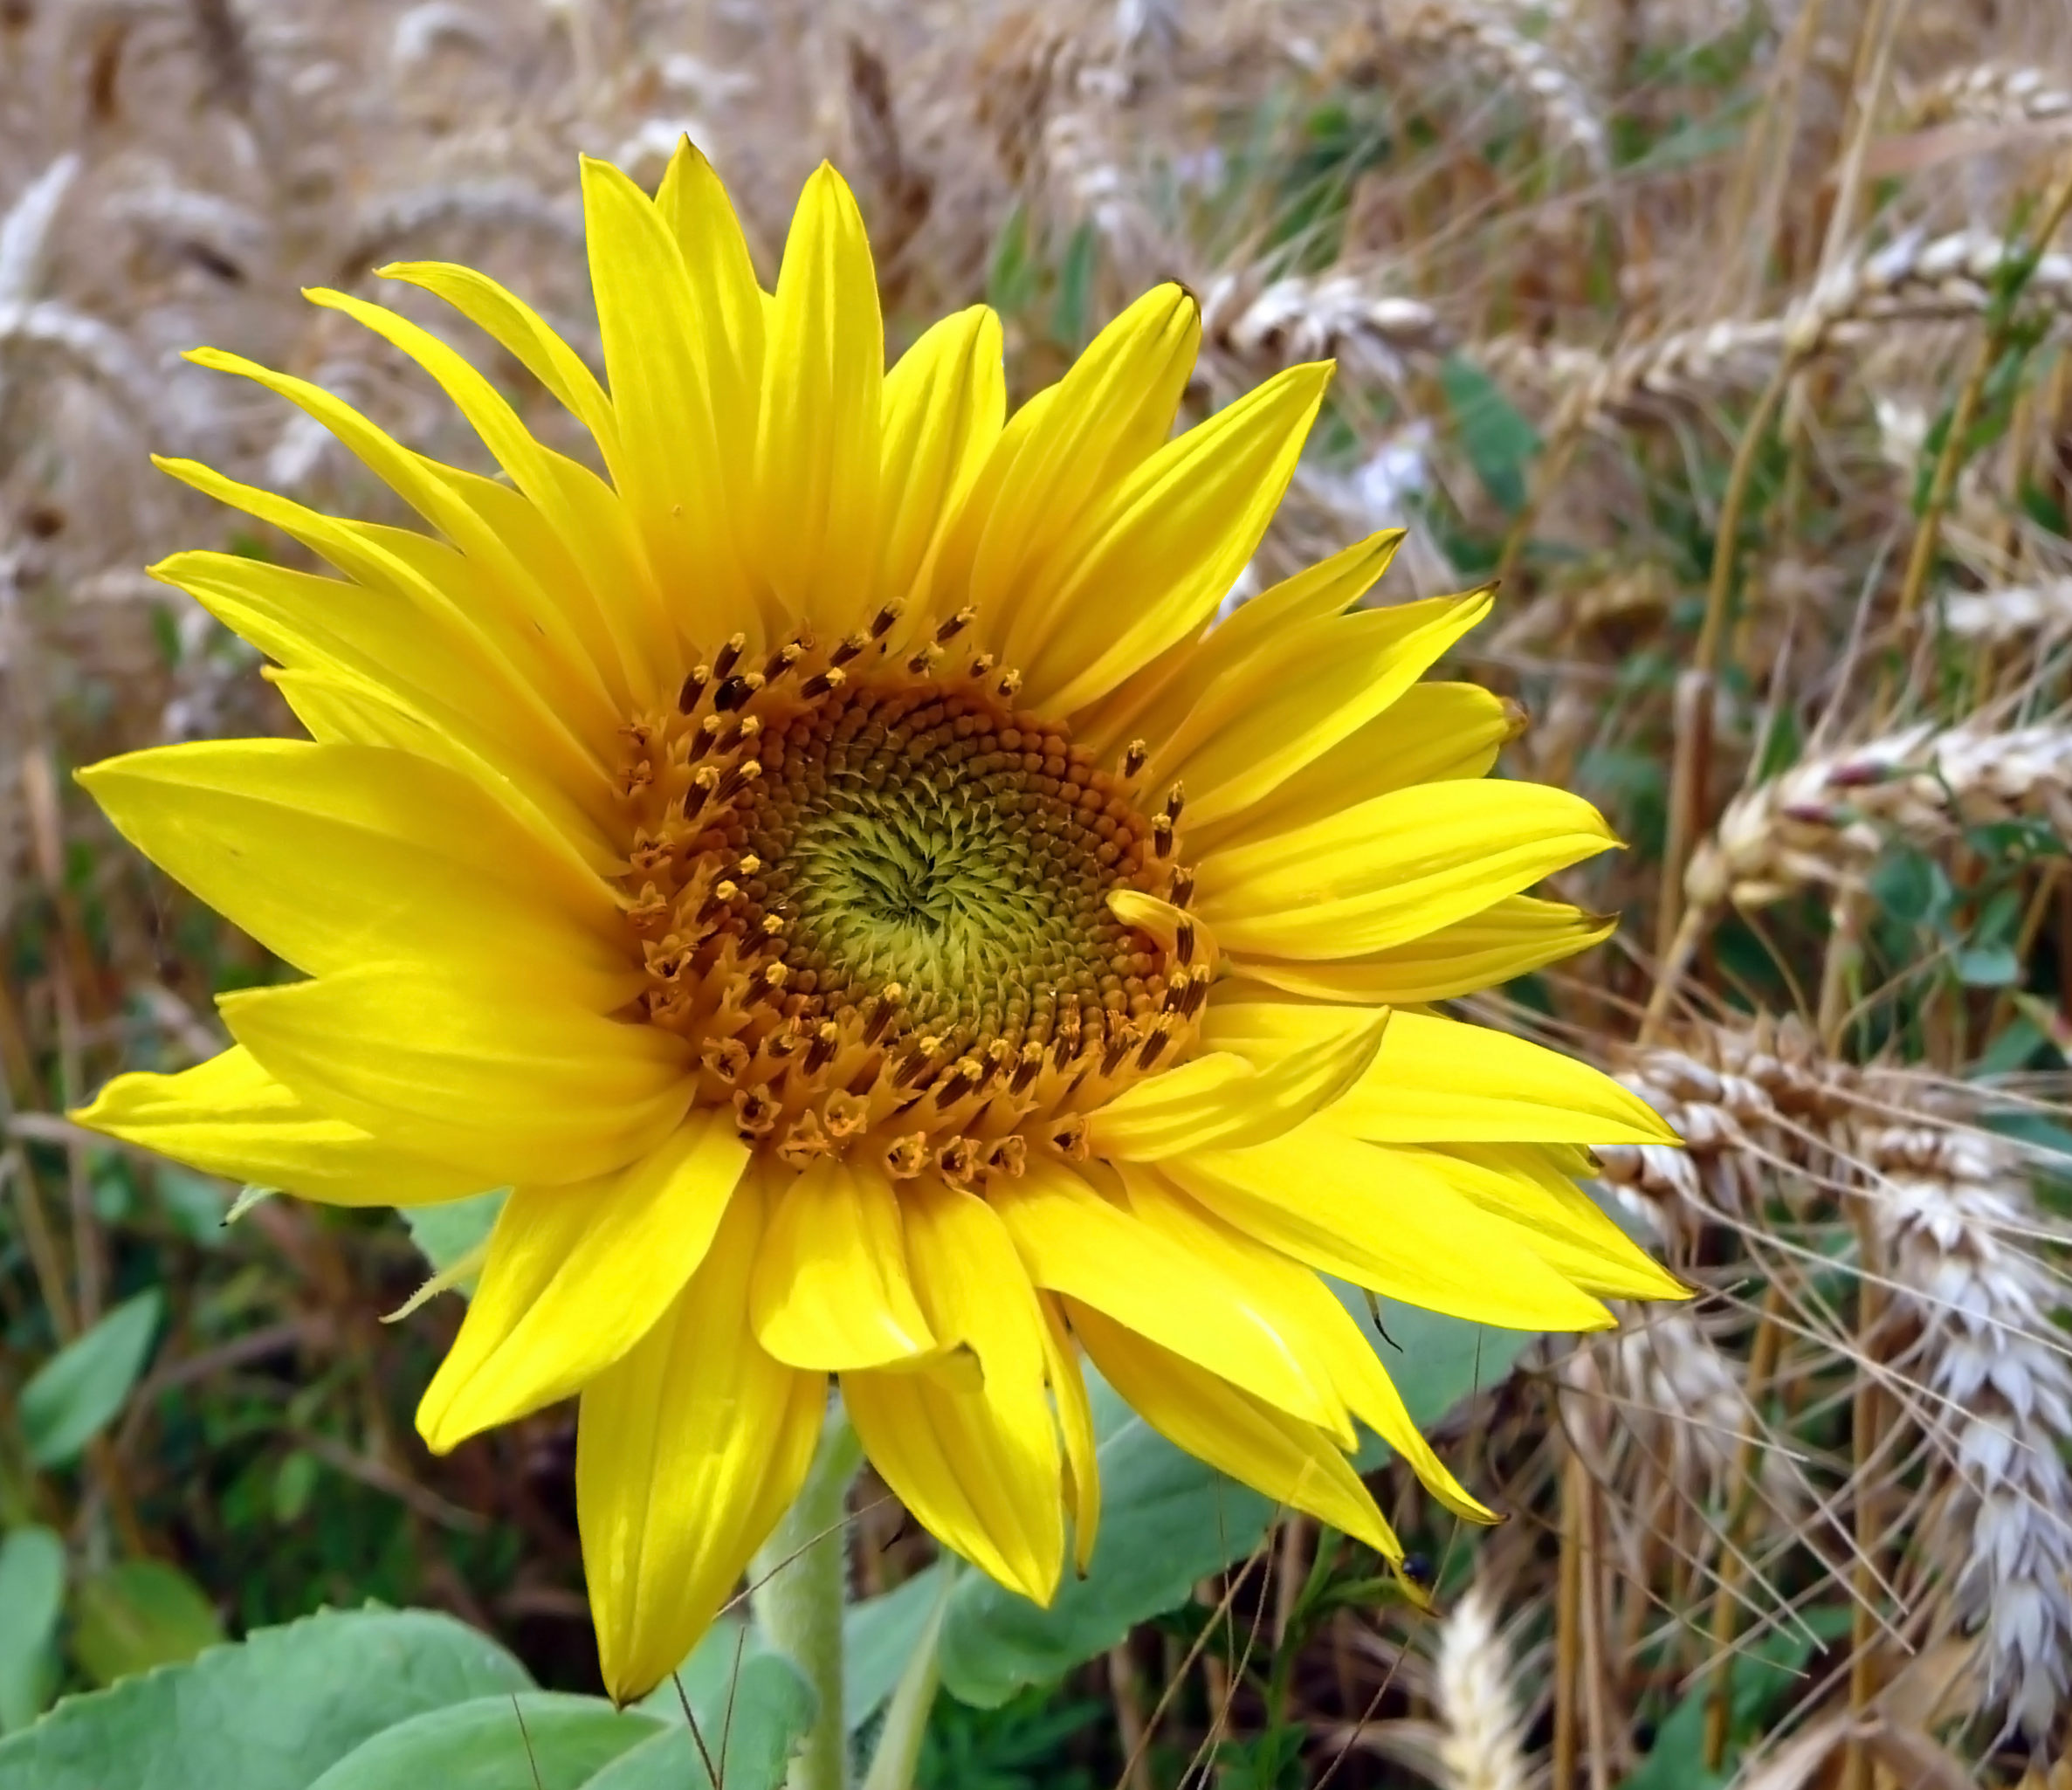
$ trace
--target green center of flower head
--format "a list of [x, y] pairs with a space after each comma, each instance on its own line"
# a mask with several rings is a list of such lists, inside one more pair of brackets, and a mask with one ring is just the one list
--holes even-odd
[[743, 1137], [799, 1165], [824, 1152], [871, 1151], [897, 1176], [933, 1167], [966, 1185], [1019, 1169], [1030, 1136], [1071, 1149], [1077, 1119], [1138, 1077], [1184, 1057], [1212, 974], [1206, 946], [1184, 912], [1192, 879], [1174, 860], [1177, 796], [1147, 820], [1131, 789], [1141, 751], [1105, 770], [1057, 723], [1012, 705], [1019, 683], [983, 654], [960, 667], [944, 664], [950, 628], [909, 657], [891, 656], [873, 631], [817, 650], [804, 635], [748, 671], [739, 637], [687, 677], [676, 709], [630, 725], [620, 788], [628, 812], [628, 912], [647, 980], [639, 1014], [692, 1044], [706, 1102], [732, 1098]]
[[850, 1002], [898, 985], [911, 1023], [995, 1036], [1054, 1024], [1061, 998], [1119, 1015], [1146, 999], [1153, 958], [1107, 907], [1108, 891], [1141, 867], [1143, 824], [1112, 781], [1072, 756], [1061, 736], [1029, 718], [1003, 713], [972, 696], [924, 685], [828, 705], [769, 730], [761, 755], [765, 771], [747, 817], [749, 849], [763, 862], [761, 905], [786, 921], [784, 960], [824, 1005]]

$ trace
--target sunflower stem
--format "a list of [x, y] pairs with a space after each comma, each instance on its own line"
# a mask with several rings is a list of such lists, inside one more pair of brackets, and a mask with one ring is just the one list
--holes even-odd
[[830, 1410], [818, 1449], [800, 1494], [751, 1565], [752, 1610], [766, 1638], [799, 1667], [816, 1692], [818, 1711], [786, 1778], [786, 1790], [849, 1790], [849, 1758], [843, 1710], [843, 1615], [847, 1599], [846, 1509], [848, 1491], [863, 1458], [860, 1443], [838, 1402]]

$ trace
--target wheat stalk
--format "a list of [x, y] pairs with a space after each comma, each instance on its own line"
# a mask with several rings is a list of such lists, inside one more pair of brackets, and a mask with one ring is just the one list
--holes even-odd
[[147, 238], [204, 265], [224, 278], [242, 278], [247, 258], [264, 252], [273, 233], [267, 218], [218, 194], [160, 181], [120, 189], [110, 195], [105, 208], [105, 215], [129, 224]]
[[[1964, 317], [1983, 313], [2020, 250], [2000, 235], [1972, 228], [1933, 237], [1916, 228], [1869, 255], [1842, 263], [1790, 310], [1793, 348], [1807, 355], [1851, 339], [1849, 333], [1863, 326], [1896, 320], [1920, 320]], [[2059, 311], [2072, 304], [2072, 255], [2050, 251], [2037, 257], [2024, 275], [2024, 294]]]
[[2072, 578], [2032, 586], [2017, 586], [1953, 595], [1945, 599], [1943, 617], [1947, 631], [1959, 637], [1999, 644], [2034, 637], [2056, 637], [2072, 630]]
[[1162, 258], [1160, 242], [1126, 164], [1145, 132], [1128, 128], [1121, 114], [1139, 86], [1135, 65], [1158, 59], [1147, 55], [1166, 29], [1158, 17], [1117, 14], [1109, 35], [1079, 33], [1036, 13], [1009, 14], [980, 58], [978, 117], [995, 134], [999, 158], [1011, 178], [1030, 189], [1044, 212], [1070, 227], [1090, 225], [1125, 269], [1156, 264]]
[[1185, 38], [1182, 0], [1118, 0], [1114, 9], [1114, 28], [1119, 51], [1126, 59], [1171, 57]]
[[209, 78], [210, 99], [240, 113], [250, 108], [256, 88], [256, 73], [244, 23], [231, 0], [188, 0], [192, 41]]
[[44, 355], [65, 362], [110, 388], [141, 414], [150, 414], [156, 398], [152, 381], [125, 336], [107, 324], [52, 300], [25, 304], [0, 304], [0, 400], [5, 399], [10, 386], [4, 376], [10, 361]]
[[381, 194], [361, 211], [340, 263], [344, 278], [354, 279], [390, 255], [398, 243], [457, 222], [501, 230], [536, 230], [570, 244], [580, 244], [583, 227], [579, 208], [568, 197], [550, 197], [522, 180], [504, 178], [419, 187]]
[[2038, 1220], [2017, 1152], [1991, 1136], [1909, 1125], [1869, 1128], [1857, 1141], [1863, 1161], [1876, 1179], [1863, 1195], [1891, 1282], [1921, 1328], [1917, 1371], [1927, 1396], [1916, 1401], [1917, 1422], [1941, 1442], [1952, 1478], [1938, 1539], [1955, 1614], [1979, 1635], [1989, 1699], [2033, 1738], [2046, 1734], [2072, 1686], [2072, 1474], [2062, 1451], [2072, 1439], [2072, 1368], [2055, 1319], [2063, 1304], [2060, 1279], [2038, 1252]]
[[2042, 69], [2021, 65], [1988, 64], [1953, 71], [1907, 96], [1901, 109], [1901, 127], [1914, 130], [1953, 122], [2002, 127], [2051, 121], [2072, 117], [2072, 96]]
[[1455, 54], [1516, 93], [1538, 118], [1548, 141], [1573, 149], [1594, 176], [1608, 169], [1609, 151], [1607, 128], [1584, 85], [1545, 44], [1528, 35], [1497, 11], [1459, 0], [1421, 0], [1390, 18], [1391, 33], [1411, 44]]
[[1435, 1678], [1441, 1728], [1436, 1749], [1448, 1790], [1525, 1790], [1528, 1775], [1523, 1738], [1511, 1691], [1517, 1671], [1498, 1628], [1495, 1603], [1485, 1587], [1477, 1582], [1459, 1599], [1440, 1627]]
[[[1862, 345], [1895, 324], [1941, 321], [1982, 315], [1988, 308], [2014, 252], [2005, 240], [1986, 231], [1965, 230], [1935, 237], [1911, 231], [1872, 253], [1845, 261], [1780, 313], [1751, 319], [1724, 319], [1663, 333], [1603, 355], [1571, 344], [1533, 343], [1514, 336], [1492, 338], [1472, 351], [1492, 377], [1543, 393], [1557, 402], [1557, 430], [1644, 420], [1665, 410], [1696, 409], [1718, 397], [1761, 386], [1787, 355], [1796, 361]], [[2053, 251], [2041, 257], [2025, 275], [2024, 294], [2052, 311], [2072, 310], [2072, 256]]]
[[1301, 361], [1336, 358], [1343, 377], [1367, 382], [1399, 383], [1405, 375], [1407, 360], [1430, 356], [1445, 346], [1445, 334], [1435, 310], [1416, 299], [1369, 293], [1360, 280], [1344, 273], [1318, 278], [1291, 276], [1262, 284], [1256, 273], [1224, 272], [1208, 281], [1201, 299], [1204, 341], [1251, 368], [1284, 367]]
[[1765, 1020], [1746, 1028], [1703, 1027], [1676, 1046], [1660, 1046], [1635, 1052], [1616, 1068], [1620, 1080], [1661, 1114], [1682, 1139], [1682, 1146], [1618, 1146], [1600, 1151], [1605, 1178], [1614, 1187], [1642, 1197], [1649, 1216], [1676, 1229], [1727, 1215], [1758, 1212], [1775, 1166], [1784, 1162], [1814, 1175], [1826, 1175], [1832, 1156], [1846, 1147], [1846, 1112], [1860, 1093], [1855, 1072], [1824, 1057], [1806, 1029], [1794, 1021]]
[[423, 0], [397, 17], [391, 34], [389, 56], [392, 67], [403, 72], [429, 61], [442, 46], [451, 45], [484, 54], [495, 48], [496, 34], [490, 23], [476, 12], [451, 0]]
[[1703, 1480], [1717, 1489], [1731, 1462], [1738, 1439], [1749, 1427], [1750, 1416], [1738, 1375], [1689, 1307], [1678, 1307], [1643, 1322], [1625, 1325], [1606, 1340], [1608, 1377], [1629, 1402], [1633, 1413], [1661, 1420], [1668, 1434], [1666, 1468], [1678, 1483]]
[[1042, 160], [1046, 186], [1067, 221], [1089, 224], [1125, 267], [1137, 265], [1153, 253], [1158, 239], [1137, 194], [1135, 180], [1125, 168], [1125, 134], [1118, 116], [1132, 85], [1127, 72], [1118, 64], [1091, 64], [1073, 69], [1066, 81], [1067, 102], [1052, 110], [1041, 128]]
[[1566, 634], [1610, 623], [1657, 618], [1667, 610], [1676, 594], [1675, 580], [1660, 564], [1643, 563], [1622, 568], [1614, 564], [1592, 569], [1592, 573], [1540, 592], [1505, 621], [1489, 644], [1493, 655], [1525, 652], [1549, 644]]
[[45, 269], [49, 241], [66, 197], [80, 168], [80, 157], [75, 153], [59, 156], [21, 191], [0, 221], [0, 306], [23, 306], [40, 292]]
[[[1687, 1153], [1646, 1146], [1600, 1152], [1608, 1181], [1643, 1199], [1656, 1218], [1686, 1231], [1726, 1217], [1759, 1218], [1765, 1199], [1822, 1191], [1866, 1220], [1883, 1281], [1913, 1327], [1914, 1341], [1881, 1373], [1934, 1446], [1927, 1470], [1935, 1510], [1931, 1599], [1979, 1636], [1988, 1700], [2033, 1738], [2046, 1732], [2072, 1686], [2072, 1476], [2062, 1450], [2072, 1439], [2072, 1367], [2057, 1320], [2064, 1305], [2062, 1276], [2045, 1253], [2061, 1240], [2043, 1233], [2017, 1146], [1967, 1121], [1979, 1097], [1903, 1070], [1861, 1070], [1822, 1057], [1801, 1027], [1764, 1023], [1750, 1029], [1702, 1028], [1681, 1044], [1636, 1053], [1621, 1077], [1683, 1133]], [[1692, 1373], [1684, 1398], [1706, 1398], [1705, 1376]], [[1669, 1319], [1645, 1333], [1668, 1335]]]
[[1969, 826], [2026, 818], [2043, 822], [2062, 839], [2072, 839], [2072, 729], [2054, 723], [2007, 731], [1992, 731], [1972, 722], [1941, 731], [1924, 725], [1801, 763], [1736, 798], [1689, 863], [1684, 885], [1688, 899], [1711, 906], [1727, 900], [1745, 909], [1765, 905], [1809, 885], [1856, 888], [1874, 860], [1892, 842], [1932, 848]]

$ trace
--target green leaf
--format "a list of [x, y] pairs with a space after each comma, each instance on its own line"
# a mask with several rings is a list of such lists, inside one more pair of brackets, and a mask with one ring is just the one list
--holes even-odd
[[1752, 98], [1735, 98], [1697, 120], [1681, 122], [1628, 163], [1621, 173], [1632, 176], [1661, 174], [1707, 161], [1738, 147], [1745, 141], [1749, 117], [1753, 107]]
[[63, 1606], [65, 1586], [65, 1557], [63, 1541], [54, 1531], [36, 1525], [10, 1531], [0, 1542], [0, 1734], [24, 1727], [45, 1709], [57, 1681], [53, 1640]]
[[[2005, 1076], [2027, 1067], [2031, 1059], [2048, 1048], [2056, 1051], [2053, 1042], [2022, 1010], [2017, 1012], [1963, 1071], [1967, 1079], [1987, 1079]], [[2018, 995], [2015, 1000], [2034, 999]], [[2056, 1060], [2064, 1061], [2061, 1053]]]
[[316, 1457], [304, 1449], [293, 1450], [284, 1458], [275, 1474], [272, 1490], [272, 1513], [276, 1521], [285, 1526], [297, 1523], [305, 1513], [316, 1488], [320, 1467]]
[[374, 1734], [422, 1712], [476, 1697], [533, 1689], [525, 1670], [494, 1642], [441, 1613], [369, 1609], [328, 1611], [284, 1627], [255, 1631], [243, 1644], [212, 1649], [191, 1663], [125, 1680], [112, 1689], [65, 1699], [28, 1729], [0, 1741], [0, 1790], [107, 1790], [140, 1784], [139, 1761], [149, 1761], [151, 1790], [306, 1790], [324, 1770]]
[[1957, 953], [1955, 967], [1958, 980], [1964, 986], [1978, 988], [2007, 988], [2020, 982], [2024, 970], [2020, 957], [2011, 946], [1996, 945], [1968, 947]]
[[[1071, 1693], [1065, 1686], [1032, 1688], [995, 1709], [974, 1709], [945, 1696], [938, 1698], [926, 1738], [917, 1779], [923, 1790], [1097, 1790], [1110, 1781], [1105, 1774], [1098, 1781], [1083, 1764], [1074, 1763], [1075, 1741], [1112, 1713], [1104, 1703]], [[1168, 1773], [1154, 1773], [1153, 1782], [1174, 1781], [1174, 1775], [1192, 1779], [1173, 1760]]]
[[1527, 470], [1542, 446], [1535, 430], [1484, 371], [1456, 355], [1449, 355], [1439, 368], [1440, 383], [1464, 452], [1488, 494], [1509, 516], [1521, 511], [1525, 499]]
[[184, 1663], [225, 1639], [217, 1612], [199, 1587], [178, 1568], [164, 1562], [146, 1559], [121, 1563], [85, 1581], [78, 1591], [71, 1650], [82, 1670], [97, 1683], [106, 1685], [154, 1667]]
[[1304, 1781], [1302, 1751], [1309, 1738], [1306, 1728], [1286, 1725], [1270, 1726], [1257, 1735], [1221, 1742], [1216, 1750], [1218, 1790], [1301, 1790]]
[[1948, 913], [1955, 894], [1941, 866], [1921, 852], [1903, 850], [1884, 859], [1873, 869], [1867, 880], [1869, 892], [1877, 904], [1895, 919], [1910, 924], [1935, 924]]
[[2056, 1125], [2031, 1112], [1988, 1113], [1982, 1120], [1987, 1129], [2016, 1139], [2035, 1150], [2072, 1159], [2072, 1129]]
[[1059, 342], [1077, 351], [1089, 339], [1093, 281], [1098, 264], [1099, 239], [1091, 220], [1081, 222], [1069, 238], [1060, 267], [1051, 331]]
[[1018, 202], [1008, 215], [996, 238], [987, 272], [986, 293], [988, 303], [997, 311], [1009, 315], [1024, 308], [1034, 296], [1037, 273], [1029, 248], [1029, 229], [1026, 208]]
[[[1198, 1580], [1250, 1553], [1276, 1515], [1271, 1501], [1229, 1480], [1159, 1437], [1098, 1379], [1092, 1383], [1103, 1494], [1102, 1529], [1087, 1578], [1066, 1575], [1050, 1609], [1043, 1609], [976, 1573], [964, 1574], [951, 1594], [941, 1644], [944, 1685], [960, 1701], [988, 1707], [1000, 1705], [1023, 1686], [1052, 1683], [1078, 1663], [1107, 1651], [1139, 1622], [1183, 1606]], [[1501, 1381], [1531, 1338], [1525, 1333], [1486, 1328], [1383, 1299], [1380, 1318], [1397, 1347], [1379, 1346], [1415, 1422], [1428, 1427], [1470, 1392]], [[1384, 1446], [1371, 1439], [1358, 1458], [1361, 1471], [1370, 1470], [1389, 1456]], [[1363, 1299], [1340, 1293], [1371, 1338], [1375, 1334]]]
[[635, 1711], [620, 1711], [602, 1698], [533, 1691], [489, 1696], [424, 1712], [372, 1737], [323, 1773], [310, 1790], [397, 1790], [397, 1787], [420, 1785], [446, 1790], [578, 1790], [613, 1760], [664, 1731], [658, 1719]]
[[508, 1191], [499, 1188], [464, 1199], [406, 1208], [403, 1215], [416, 1246], [437, 1271], [445, 1271], [487, 1238]]
[[872, 1717], [891, 1694], [933, 1616], [945, 1573], [933, 1567], [904, 1582], [890, 1593], [850, 1605], [844, 1616], [844, 1715], [846, 1730], [853, 1734]]
[[161, 1313], [162, 1296], [154, 1289], [135, 1296], [107, 1314], [94, 1326], [46, 1361], [23, 1387], [19, 1403], [21, 1424], [29, 1457], [38, 1466], [53, 1468], [73, 1461], [118, 1414], [144, 1367]]
[[[814, 1719], [817, 1704], [812, 1688], [788, 1658], [773, 1651], [759, 1650], [753, 1638], [737, 1653], [740, 1624], [732, 1621], [717, 1624], [679, 1676], [695, 1716], [705, 1753], [678, 1717], [678, 1725], [632, 1749], [590, 1779], [584, 1790], [717, 1790], [704, 1762], [708, 1752], [726, 1790], [780, 1790], [792, 1755]], [[666, 1683], [640, 1705], [651, 1716], [679, 1708], [674, 1685]]]

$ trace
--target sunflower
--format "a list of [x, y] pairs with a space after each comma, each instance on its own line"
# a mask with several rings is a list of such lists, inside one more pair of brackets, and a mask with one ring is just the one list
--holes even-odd
[[1558, 789], [1485, 777], [1518, 713], [1475, 686], [1418, 680], [1488, 609], [1488, 594], [1360, 609], [1399, 535], [1366, 539], [1213, 623], [1287, 485], [1331, 368], [1299, 365], [1174, 437], [1201, 329], [1193, 297], [1167, 285], [1132, 304], [1062, 378], [1008, 417], [1000, 323], [981, 306], [935, 323], [887, 371], [873, 263], [852, 196], [828, 167], [809, 181], [767, 293], [722, 186], [686, 142], [652, 200], [613, 167], [583, 163], [587, 236], [608, 386], [522, 301], [478, 272], [436, 263], [385, 268], [479, 325], [587, 429], [602, 472], [537, 440], [491, 381], [433, 333], [351, 294], [312, 292], [416, 361], [477, 430], [501, 478], [423, 458], [317, 386], [211, 349], [191, 358], [256, 381], [332, 430], [428, 530], [334, 519], [183, 461], [166, 471], [287, 534], [338, 577], [216, 552], [181, 552], [155, 569], [273, 661], [267, 672], [312, 737], [182, 744], [111, 759], [82, 779], [127, 839], [307, 979], [221, 997], [232, 1047], [185, 1072], [117, 1077], [81, 1122], [203, 1169], [342, 1205], [411, 1206], [508, 1187], [465, 1320], [417, 1416], [433, 1450], [579, 1394], [579, 1524], [606, 1682], [627, 1697], [682, 1660], [802, 1484], [833, 1379], [877, 1471], [945, 1546], [1038, 1602], [1094, 1548], [1100, 1497], [1082, 1356], [1159, 1431], [1222, 1470], [1401, 1559], [1401, 1547], [1346, 1458], [1366, 1425], [1456, 1512], [1488, 1517], [1433, 1454], [1327, 1276], [1485, 1325], [1585, 1331], [1613, 1321], [1600, 1299], [1682, 1293], [1578, 1188], [1591, 1146], [1668, 1141], [1653, 1112], [1592, 1069], [1433, 1007], [1600, 941], [1611, 922], [1522, 892], [1614, 841], [1590, 805]]

